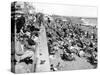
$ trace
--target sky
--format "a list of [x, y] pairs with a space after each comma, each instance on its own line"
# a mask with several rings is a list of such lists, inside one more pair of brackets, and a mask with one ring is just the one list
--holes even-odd
[[36, 11], [45, 13], [46, 14], [52, 15], [52, 14], [64, 16], [71, 16], [84, 17], [97, 17], [98, 16], [97, 13], [97, 8], [92, 6], [93, 7], [88, 6], [84, 6], [72, 5], [58, 4], [44, 3], [32, 3], [32, 4], [36, 9]]

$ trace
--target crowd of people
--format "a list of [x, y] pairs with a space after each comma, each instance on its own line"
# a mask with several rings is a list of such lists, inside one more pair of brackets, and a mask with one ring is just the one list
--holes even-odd
[[11, 56], [12, 72], [19, 73], [34, 72], [35, 72], [36, 58], [35, 60], [36, 56], [36, 49], [38, 45], [38, 40], [40, 33], [42, 19], [41, 18], [42, 14], [41, 13], [37, 13], [33, 14], [27, 13], [24, 12], [23, 14], [19, 13], [16, 13], [16, 10], [17, 12], [20, 8], [20, 6], [18, 6], [15, 4], [16, 5], [12, 5], [12, 9], [11, 22], [11, 42], [12, 46], [11, 51]]
[[94, 66], [95, 69], [97, 66], [97, 31], [96, 33], [97, 29], [96, 27], [93, 27], [94, 28], [93, 30], [91, 25], [90, 24], [89, 30], [92, 30], [90, 31], [87, 30], [87, 26], [86, 25], [86, 29], [84, 29], [80, 26], [82, 26], [82, 24], [77, 24], [77, 23], [75, 24], [71, 22], [73, 21], [69, 20], [63, 21], [62, 17], [58, 18], [57, 16], [56, 18], [50, 17], [54, 20], [50, 20], [49, 16], [46, 23], [46, 31], [48, 40], [49, 54], [51, 55], [55, 55], [57, 51], [61, 50], [62, 52], [60, 54], [62, 60], [67, 61], [74, 61], [75, 59], [74, 54], [81, 58], [83, 57], [86, 58], [87, 62], [88, 62]]
[[[16, 68], [16, 73], [20, 73], [20, 70], [24, 70], [23, 73], [28, 72], [33, 72], [33, 62], [34, 64], [36, 63], [35, 56], [36, 49], [38, 45], [38, 39], [40, 34], [39, 32], [41, 28], [41, 24], [45, 26], [47, 38], [48, 49], [49, 51], [49, 56], [53, 55], [53, 57], [56, 53], [56, 52], [60, 51], [60, 58], [64, 61], [75, 61], [75, 59], [74, 55], [76, 55], [81, 58], [85, 58], [87, 61], [88, 62], [96, 68], [97, 66], [97, 55], [98, 51], [97, 46], [97, 28], [90, 25], [90, 30], [92, 31], [88, 31], [87, 27], [84, 25], [87, 28], [85, 29], [81, 28], [82, 24], [72, 23], [71, 18], [65, 20], [64, 21], [60, 15], [60, 17], [46, 16], [45, 15], [41, 13], [27, 14], [23, 13], [25, 14], [18, 15], [14, 14], [11, 18], [11, 27], [12, 25], [11, 33], [12, 31], [11, 37], [12, 51], [11, 53], [12, 57], [12, 61], [11, 61], [13, 66], [12, 69], [13, 73], [14, 68]], [[58, 70], [54, 68], [52, 63], [51, 65], [50, 63], [51, 69], [51, 70], [55, 71]], [[59, 67], [60, 63], [59, 62], [57, 66]], [[15, 9], [11, 11], [15, 11]], [[23, 67], [24, 69], [22, 69]]]

